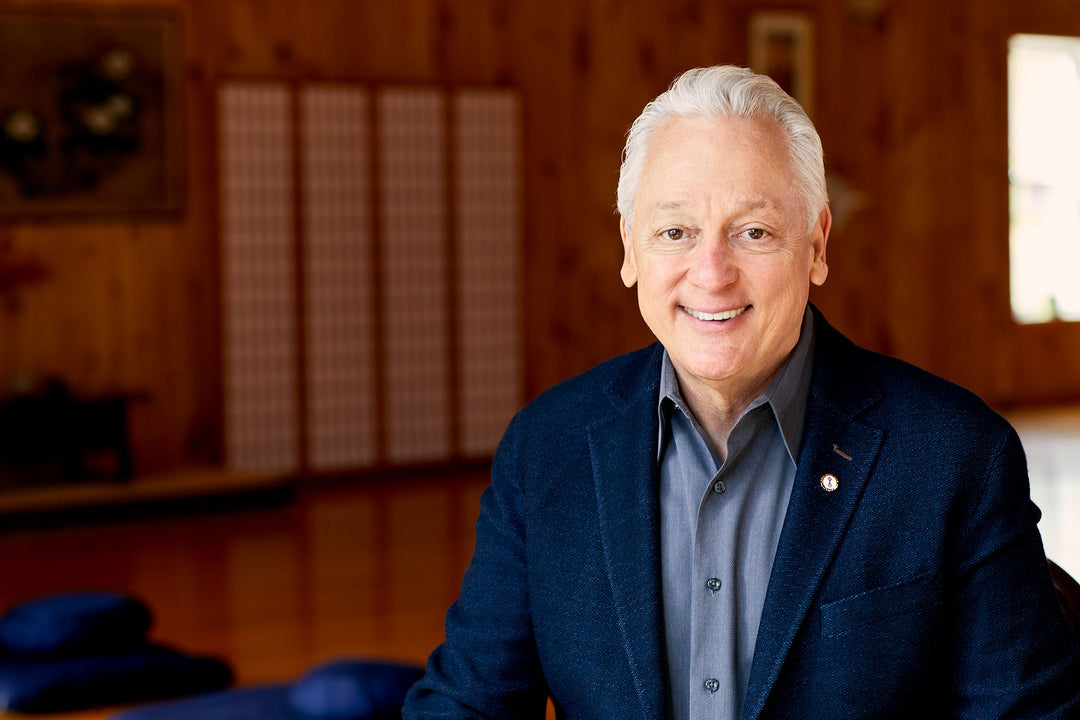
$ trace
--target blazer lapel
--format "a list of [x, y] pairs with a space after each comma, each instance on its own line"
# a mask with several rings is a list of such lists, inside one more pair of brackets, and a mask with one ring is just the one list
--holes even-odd
[[787, 515], [778, 545], [761, 619], [743, 715], [744, 720], [757, 720], [797, 634], [806, 619], [813, 600], [859, 500], [881, 446], [883, 431], [858, 421], [855, 416], [878, 399], [880, 391], [857, 367], [847, 366], [838, 353], [847, 342], [818, 317], [814, 378], [808, 403], [807, 428]]
[[620, 376], [610, 387], [616, 406], [615, 412], [590, 427], [589, 440], [603, 554], [616, 611], [616, 619], [644, 719], [662, 717], [665, 712], [662, 617], [657, 480], [655, 459], [658, 433], [657, 402], [660, 354], [658, 349], [635, 375]]

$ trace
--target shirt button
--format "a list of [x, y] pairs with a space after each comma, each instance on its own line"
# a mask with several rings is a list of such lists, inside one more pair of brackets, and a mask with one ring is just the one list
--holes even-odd
[[712, 487], [713, 491], [717, 494], [723, 494], [726, 490], [726, 483], [722, 480], [718, 479], [713, 483]]
[[718, 578], [713, 577], [707, 580], [706, 587], [713, 592], [717, 592], [721, 588], [722, 584]]
[[720, 684], [718, 680], [714, 678], [710, 678], [705, 681], [704, 686], [707, 691], [711, 693], [715, 693], [719, 690]]

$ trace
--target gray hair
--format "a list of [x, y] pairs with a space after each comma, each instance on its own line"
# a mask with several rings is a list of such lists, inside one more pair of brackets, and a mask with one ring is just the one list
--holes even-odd
[[770, 117], [776, 120], [789, 143], [789, 150], [808, 216], [808, 227], [812, 227], [819, 213], [828, 203], [822, 145], [817, 131], [801, 106], [768, 77], [732, 65], [690, 69], [675, 79], [669, 89], [650, 102], [630, 127], [623, 153], [617, 193], [617, 208], [629, 228], [633, 221], [633, 204], [641, 180], [647, 148], [656, 130], [673, 117], [738, 118]]

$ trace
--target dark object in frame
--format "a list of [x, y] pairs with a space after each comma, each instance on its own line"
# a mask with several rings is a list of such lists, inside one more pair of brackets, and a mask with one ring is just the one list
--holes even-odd
[[91, 7], [53, 4], [17, 5], [0, 2], [0, 47], [4, 47], [4, 62], [0, 64], [0, 220], [62, 220], [114, 216], [171, 217], [181, 214], [184, 200], [184, 179], [181, 32], [179, 15], [174, 9], [136, 6]]

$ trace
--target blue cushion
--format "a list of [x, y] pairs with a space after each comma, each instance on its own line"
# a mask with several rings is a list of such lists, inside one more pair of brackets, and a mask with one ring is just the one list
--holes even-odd
[[401, 710], [408, 688], [422, 676], [424, 668], [371, 661], [345, 659], [328, 663], [314, 669], [292, 684], [265, 685], [217, 692], [129, 710], [114, 716], [113, 720], [381, 720], [401, 717]]
[[290, 705], [303, 717], [313, 720], [365, 720], [379, 718], [399, 717], [407, 691], [423, 674], [423, 669], [414, 666], [356, 660], [341, 660], [326, 664], [311, 671], [294, 684], [289, 694]]
[[143, 645], [152, 621], [149, 609], [138, 600], [120, 594], [105, 592], [75, 592], [49, 596], [25, 602], [9, 610], [0, 620], [0, 647], [12, 656], [53, 656], [125, 651]]
[[223, 690], [130, 709], [111, 716], [109, 720], [297, 720], [289, 711], [288, 700], [288, 686], [279, 684], [254, 686], [238, 689]]
[[167, 648], [148, 645], [137, 651], [95, 656], [48, 659], [0, 659], [0, 710], [28, 713], [55, 713], [125, 703], [130, 703], [214, 690], [227, 686], [232, 680], [231, 670], [224, 662], [211, 658], [191, 657]]

